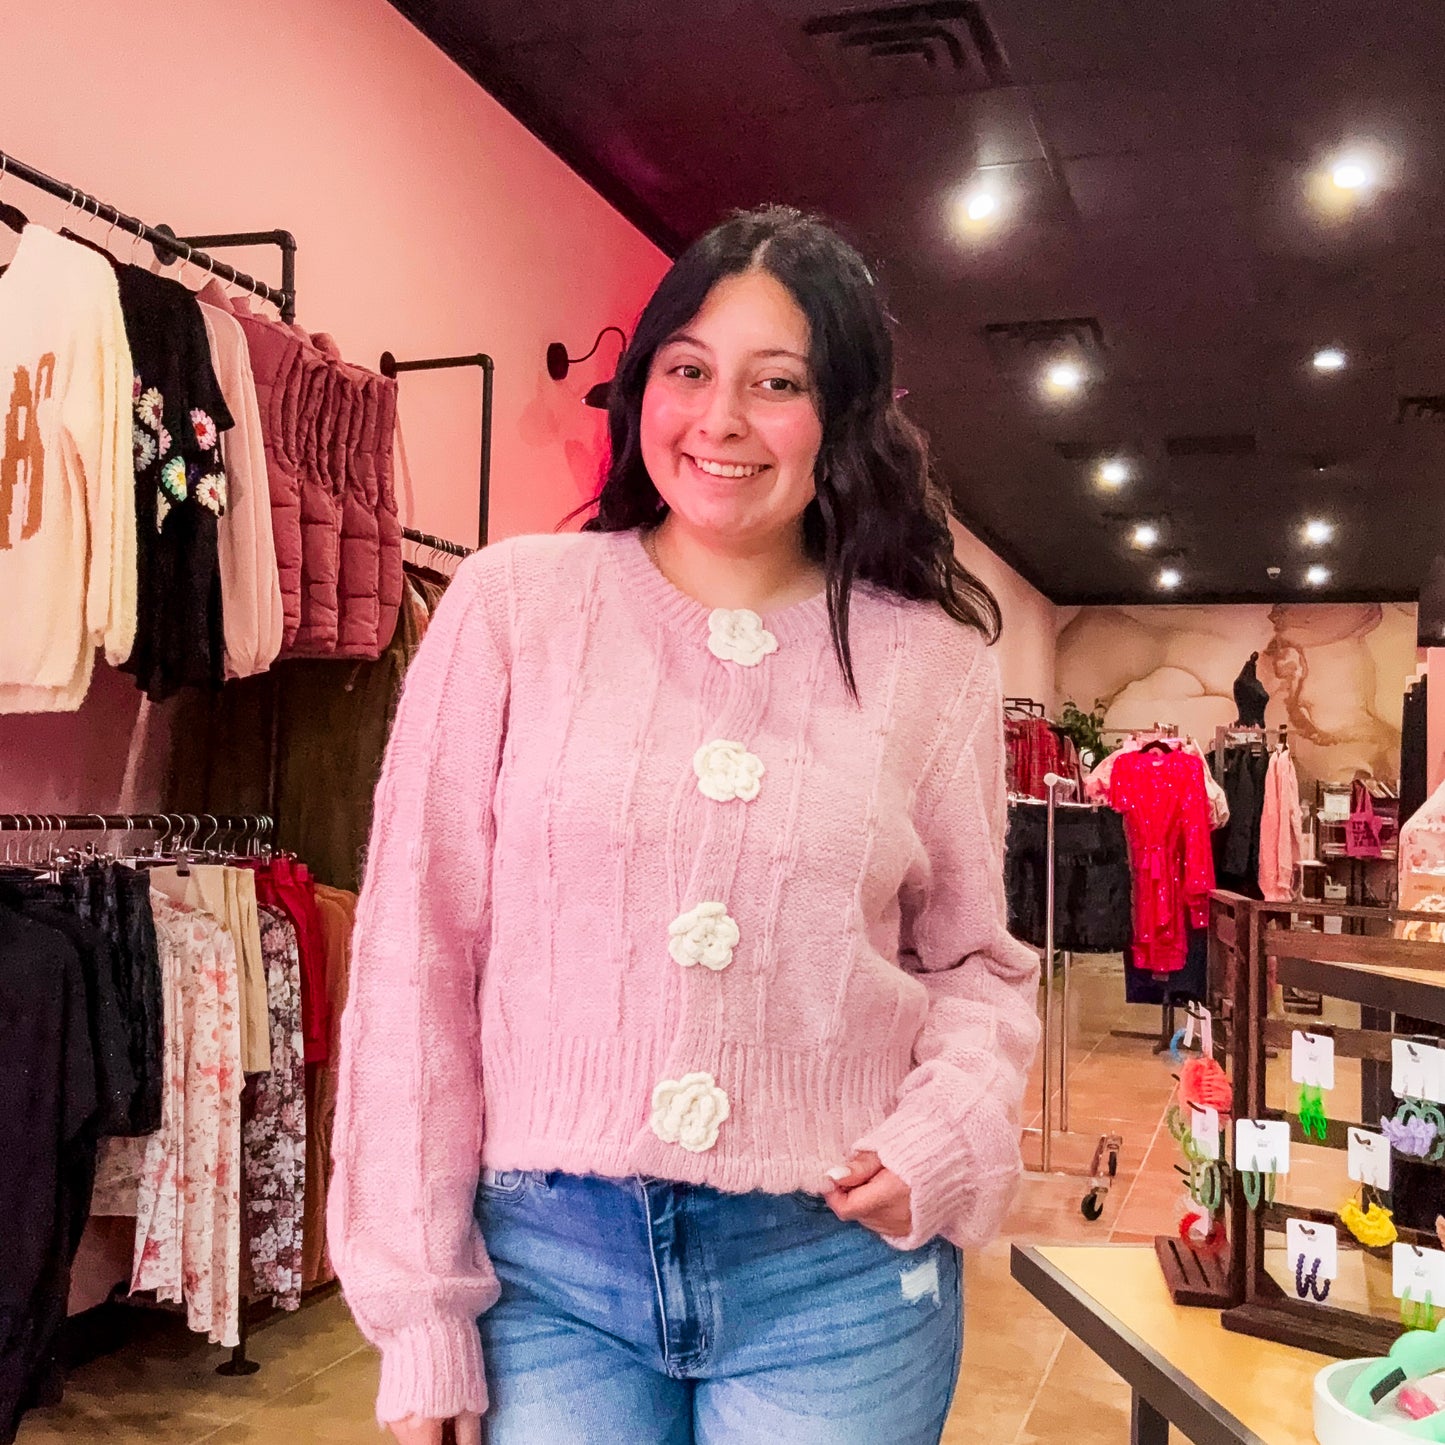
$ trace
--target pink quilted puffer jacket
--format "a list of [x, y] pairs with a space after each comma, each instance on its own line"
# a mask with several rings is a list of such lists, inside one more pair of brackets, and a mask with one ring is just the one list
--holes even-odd
[[302, 626], [288, 655], [376, 659], [391, 640], [402, 596], [401, 531], [391, 474], [391, 452], [396, 416], [396, 382], [343, 362], [332, 338], [319, 333], [310, 339], [327, 363], [324, 399], [311, 433], [302, 498], [302, 536], [305, 561]]
[[294, 640], [300, 625], [303, 562], [301, 523], [302, 461], [299, 425], [305, 378], [304, 346], [289, 329], [254, 312], [244, 300], [230, 298], [218, 282], [212, 281], [200, 293], [202, 299], [235, 315], [246, 335], [262, 423], [274, 538], [283, 604], [283, 651]]

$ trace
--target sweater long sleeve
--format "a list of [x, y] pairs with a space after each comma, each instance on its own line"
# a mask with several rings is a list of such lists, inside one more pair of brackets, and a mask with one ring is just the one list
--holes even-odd
[[486, 1405], [477, 1320], [498, 1289], [472, 1215], [479, 1167], [675, 1180], [737, 1193], [815, 1191], [852, 1146], [874, 1149], [915, 1191], [912, 1239], [978, 1244], [996, 1230], [1019, 1172], [1018, 1107], [1035, 1042], [1036, 957], [1006, 935], [1002, 716], [996, 668], [981, 638], [936, 607], [859, 585], [849, 621], [858, 695], [842, 679], [821, 594], [770, 614], [702, 607], [658, 572], [637, 533], [509, 539], [466, 561], [432, 622], [407, 678], [377, 796], [342, 1036], [330, 1233], [338, 1273], [361, 1328], [383, 1351], [379, 1417], [446, 1416]]
[[899, 1249], [916, 1249], [939, 1234], [966, 1248], [987, 1241], [1001, 1228], [1021, 1173], [1019, 1109], [1039, 1037], [1036, 999], [1041, 966], [1037, 954], [1007, 934], [1003, 868], [1007, 815], [1001, 694], [994, 660], [981, 654], [962, 698], [969, 728], [948, 781], [936, 791], [923, 839], [928, 861], [921, 888], [904, 912], [906, 946], [900, 961], [927, 997], [927, 1011], [914, 1051], [915, 1067], [902, 1084], [896, 1109], [854, 1146], [872, 1152], [911, 1188], [912, 1229], [906, 1237], [889, 1239]]
[[[500, 579], [486, 554], [465, 565], [438, 610], [407, 677], [378, 790], [366, 875], [357, 914], [349, 1001], [343, 1022], [329, 1225], [335, 1264], [360, 1329], [383, 1353], [377, 1417], [385, 1423], [413, 1413], [435, 1418], [487, 1408], [476, 1317], [494, 1302], [499, 1288], [471, 1214], [479, 1172], [482, 1120], [478, 1001], [483, 963], [492, 831], [490, 802], [507, 715], [509, 650], [490, 622], [506, 612], [493, 596]], [[454, 707], [460, 677], [480, 705], [463, 716]]]

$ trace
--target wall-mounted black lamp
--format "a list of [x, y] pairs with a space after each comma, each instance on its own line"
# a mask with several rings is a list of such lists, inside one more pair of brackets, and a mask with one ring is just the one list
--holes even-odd
[[[571, 366], [587, 361], [596, 353], [604, 336], [611, 332], [620, 336], [624, 351], [628, 343], [627, 334], [618, 326], [606, 326], [598, 335], [592, 348], [583, 356], [574, 358], [568, 355], [566, 345], [561, 342], [554, 342], [548, 345], [546, 353], [546, 363], [548, 374], [553, 380], [562, 381], [567, 377]], [[585, 406], [606, 410], [609, 402], [611, 380], [593, 385], [583, 397]]]

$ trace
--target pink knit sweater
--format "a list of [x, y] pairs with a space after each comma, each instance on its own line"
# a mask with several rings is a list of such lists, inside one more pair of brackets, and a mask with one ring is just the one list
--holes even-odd
[[408, 675], [378, 792], [343, 1030], [330, 1228], [334, 1261], [360, 1328], [383, 1351], [379, 1419], [486, 1409], [477, 1315], [494, 1303], [498, 1287], [471, 1213], [480, 1167], [662, 1177], [736, 1191], [820, 1191], [824, 1174], [856, 1148], [872, 1150], [912, 1188], [911, 1249], [940, 1233], [965, 1246], [998, 1230], [1020, 1171], [1018, 1107], [1036, 1044], [1037, 957], [1006, 934], [1002, 865], [1006, 815], [999, 678], [981, 639], [938, 609], [863, 586], [854, 595], [851, 636], [861, 707], [846, 694], [820, 596], [769, 615], [708, 610], [670, 585], [633, 534], [515, 538], [467, 560], [439, 609]]

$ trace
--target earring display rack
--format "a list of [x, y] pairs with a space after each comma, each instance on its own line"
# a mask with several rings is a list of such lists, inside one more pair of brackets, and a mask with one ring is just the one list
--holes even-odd
[[[1227, 1170], [1229, 1250], [1200, 1299], [1180, 1296], [1180, 1252], [1162, 1237], [1155, 1245], [1176, 1302], [1221, 1307], [1226, 1330], [1347, 1358], [1384, 1354], [1404, 1330], [1400, 1302], [1393, 1297], [1391, 1245], [1366, 1246], [1338, 1223], [1342, 1198], [1326, 1197], [1310, 1182], [1344, 1176], [1340, 1154], [1348, 1150], [1350, 1130], [1378, 1133], [1380, 1117], [1394, 1113], [1390, 1065], [1396, 1040], [1440, 1044], [1445, 1038], [1445, 942], [1397, 937], [1399, 923], [1442, 921], [1438, 914], [1307, 902], [1260, 903], [1220, 890], [1211, 903], [1211, 999], [1217, 999], [1229, 1031], [1236, 1117], [1288, 1124], [1294, 1168], [1280, 1177], [1274, 1202], [1238, 1169]], [[1298, 1090], [1289, 1082], [1292, 1039], [1295, 1031], [1330, 1034], [1339, 1071], [1337, 1086], [1327, 1097], [1328, 1118], [1322, 1139], [1293, 1111], [1276, 1107]], [[1288, 1260], [1284, 1238], [1290, 1220], [1307, 1227], [1328, 1226], [1337, 1238], [1341, 1274], [1325, 1301], [1322, 1280], [1301, 1298]], [[1325, 1018], [1271, 1014], [1271, 1000], [1281, 989], [1307, 992], [1325, 999]], [[1434, 1227], [1395, 1220], [1399, 1245], [1439, 1249]], [[1445, 1201], [1445, 1166], [1397, 1156], [1393, 1160], [1396, 1195], [1385, 1197], [1385, 1208], [1398, 1203], [1401, 1168], [1416, 1165], [1439, 1170], [1438, 1196]], [[1334, 918], [1345, 932], [1326, 933], [1325, 923]], [[1246, 1182], [1256, 1186], [1259, 1201], [1252, 1207]]]

